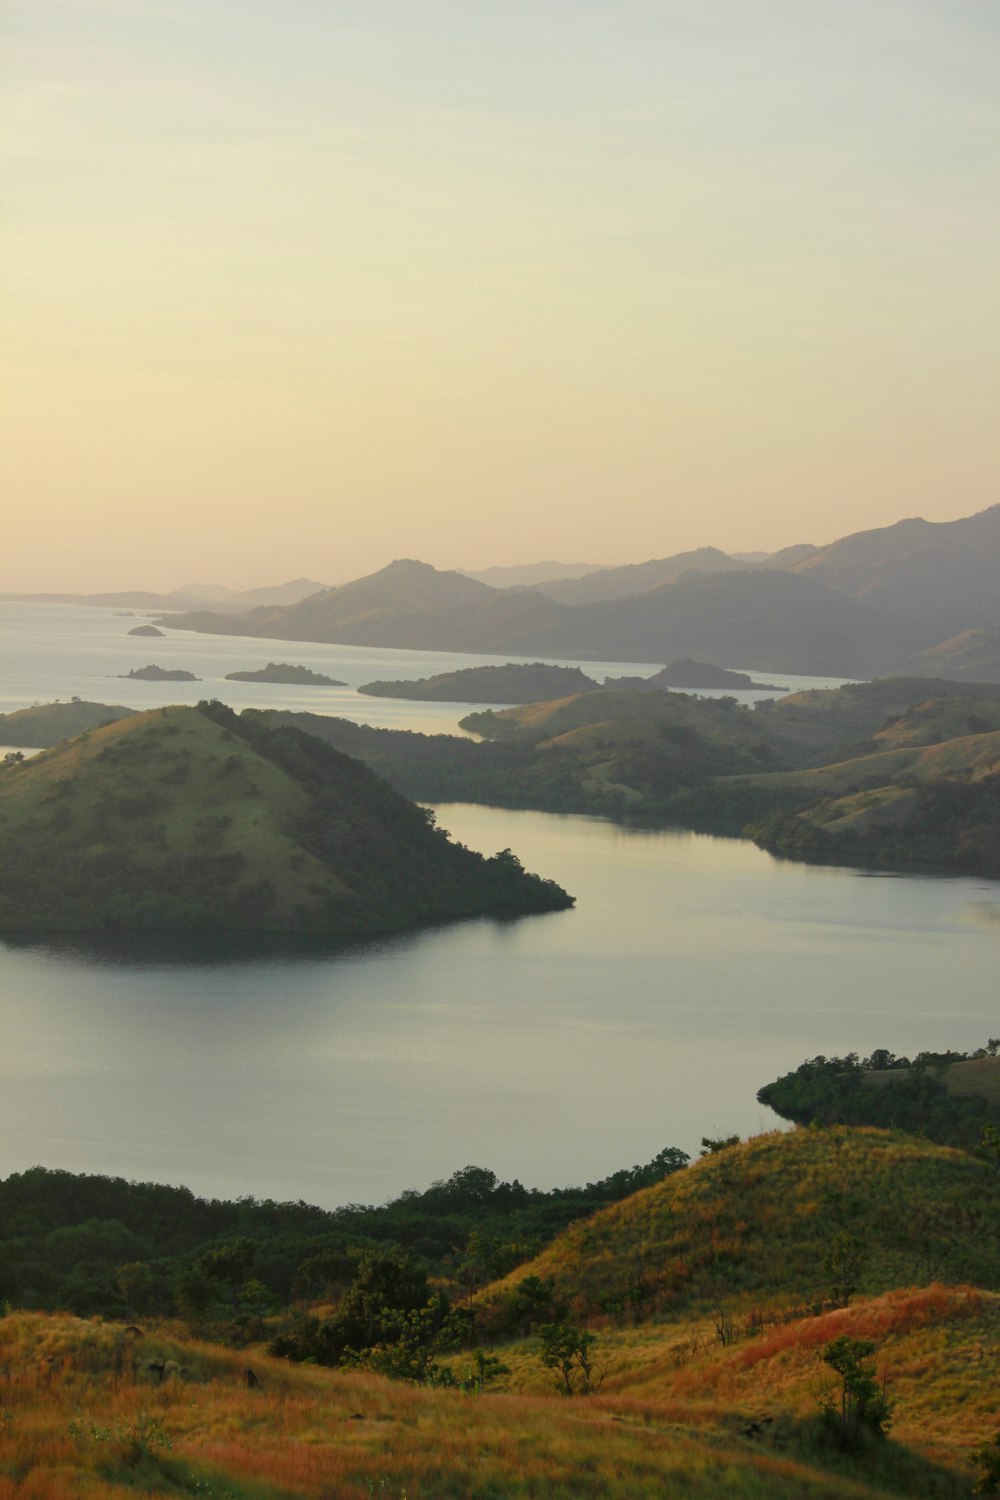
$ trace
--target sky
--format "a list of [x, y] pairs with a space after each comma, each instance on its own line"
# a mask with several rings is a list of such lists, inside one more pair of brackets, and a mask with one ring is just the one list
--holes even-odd
[[2, 398], [0, 590], [170, 589], [194, 581], [249, 587], [299, 576], [340, 583], [404, 556], [466, 569], [539, 560], [630, 563], [707, 544], [744, 552], [825, 540], [913, 515], [948, 521], [995, 503], [1000, 437], [1000, 46], [1000, 9], [978, 0], [394, 0], [6, 0], [0, 23], [0, 394]]

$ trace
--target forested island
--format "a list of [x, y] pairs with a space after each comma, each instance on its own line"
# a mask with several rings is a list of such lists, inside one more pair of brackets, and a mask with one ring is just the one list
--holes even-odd
[[749, 674], [730, 670], [688, 658], [680, 658], [647, 678], [633, 677], [605, 678], [606, 687], [636, 687], [651, 690], [669, 689], [692, 690], [716, 690], [724, 687], [733, 690], [788, 691], [773, 684], [755, 682]]
[[300, 665], [269, 662], [264, 668], [251, 671], [237, 671], [226, 674], [225, 680], [307, 686], [340, 687], [345, 686], [343, 682]]
[[0, 872], [0, 931], [43, 932], [134, 929], [300, 931], [348, 935], [384, 931], [485, 913], [550, 911], [570, 906], [573, 900], [555, 883], [526, 873], [509, 849], [485, 860], [434, 827], [432, 817], [393, 790], [368, 768], [293, 727], [272, 732], [216, 703], [162, 708], [88, 732], [22, 763], [4, 766], [0, 778], [0, 826], [7, 851]]
[[170, 681], [195, 681], [199, 680], [192, 672], [182, 669], [166, 669], [155, 664], [150, 664], [141, 668], [133, 669], [126, 674], [119, 674], [126, 678], [159, 682]]
[[564, 697], [597, 688], [599, 684], [578, 668], [563, 667], [537, 662], [530, 664], [513, 664], [467, 668], [416, 680], [374, 681], [358, 687], [360, 693], [375, 696], [430, 701], [520, 704]]

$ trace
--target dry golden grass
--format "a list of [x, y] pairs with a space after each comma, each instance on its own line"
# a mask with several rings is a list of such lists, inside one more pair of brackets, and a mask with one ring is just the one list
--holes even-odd
[[831, 1291], [823, 1268], [824, 1256], [836, 1234], [845, 1229], [864, 1242], [867, 1251], [860, 1289], [869, 1295], [935, 1280], [1000, 1288], [1000, 1180], [985, 1164], [960, 1151], [874, 1129], [837, 1127], [765, 1134], [711, 1157], [570, 1227], [535, 1258], [481, 1295], [501, 1305], [527, 1275], [549, 1279], [580, 1316], [593, 1318], [608, 1298], [636, 1281], [648, 1288], [650, 1309], [674, 1319], [699, 1310], [704, 1315], [721, 1302], [732, 1312], [754, 1307], [785, 1308], [796, 1301], [806, 1307], [828, 1301]]
[[[709, 1323], [620, 1331], [603, 1338], [613, 1357], [602, 1393], [569, 1401], [555, 1394], [527, 1344], [504, 1352], [520, 1390], [480, 1396], [418, 1388], [371, 1376], [306, 1368], [151, 1333], [138, 1340], [112, 1325], [27, 1313], [0, 1319], [0, 1500], [116, 1500], [120, 1497], [195, 1495], [223, 1500], [366, 1500], [370, 1496], [444, 1500], [448, 1497], [598, 1497], [697, 1496], [709, 1500], [865, 1500], [904, 1495], [967, 1495], [967, 1453], [997, 1422], [987, 1372], [1000, 1350], [1000, 1298], [967, 1289], [932, 1288], [887, 1296], [843, 1311], [778, 1327], [724, 1348], [713, 1341]], [[898, 1404], [896, 1441], [858, 1459], [845, 1459], [816, 1445], [813, 1420], [823, 1369], [816, 1350], [840, 1332], [877, 1338]], [[175, 1361], [162, 1383], [145, 1368], [150, 1360]], [[240, 1383], [247, 1362], [261, 1379], [255, 1390]]]

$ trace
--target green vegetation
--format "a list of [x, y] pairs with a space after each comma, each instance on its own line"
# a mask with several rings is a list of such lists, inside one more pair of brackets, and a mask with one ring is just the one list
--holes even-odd
[[626, 677], [605, 679], [605, 685], [612, 687], [639, 686], [656, 690], [673, 688], [687, 691], [694, 690], [727, 688], [737, 690], [753, 689], [775, 691], [788, 691], [769, 684], [755, 682], [748, 673], [730, 671], [708, 663], [696, 661], [686, 657], [673, 662], [648, 678], [643, 679]]
[[[46, 1220], [46, 1254], [79, 1266], [94, 1225], [83, 1217], [103, 1193], [102, 1211], [146, 1216], [185, 1245], [173, 1293], [186, 1321], [165, 1320], [155, 1299], [160, 1267], [140, 1259], [118, 1267], [118, 1301], [98, 1322], [22, 1309], [0, 1318], [4, 1397], [0, 1420], [0, 1498], [54, 1500], [73, 1492], [94, 1500], [201, 1495], [238, 1500], [364, 1500], [374, 1494], [440, 1500], [466, 1495], [634, 1500], [658, 1493], [731, 1500], [956, 1500], [994, 1490], [998, 1470], [994, 1367], [1000, 1352], [1000, 1296], [997, 1286], [1000, 1187], [986, 1167], [962, 1153], [874, 1131], [806, 1129], [721, 1147], [696, 1164], [568, 1226], [531, 1264], [469, 1298], [453, 1266], [441, 1277], [391, 1241], [350, 1247], [338, 1264], [332, 1250], [291, 1289], [292, 1309], [266, 1280], [280, 1234], [300, 1233], [313, 1209], [298, 1205], [177, 1203], [172, 1190], [32, 1171], [0, 1186], [0, 1220], [15, 1233]], [[429, 1189], [489, 1212], [502, 1185], [476, 1168]], [[666, 1272], [673, 1289], [621, 1305], [592, 1294], [619, 1281], [641, 1260], [652, 1279]], [[828, 1267], [866, 1252], [848, 1307]], [[517, 1292], [523, 1320], [501, 1331], [496, 1310]], [[241, 1216], [206, 1243], [195, 1220], [217, 1227], [220, 1212]], [[401, 1221], [412, 1194], [385, 1208]]]
[[269, 662], [264, 668], [253, 671], [237, 671], [226, 674], [225, 680], [312, 686], [345, 686], [343, 682], [312, 670], [302, 665]]
[[[536, 1257], [482, 1294], [481, 1326], [509, 1332], [520, 1327], [519, 1286], [533, 1277], [583, 1322], [611, 1308], [621, 1317], [657, 1315], [669, 1319], [726, 1309], [734, 1317], [773, 1316], [776, 1308], [842, 1306], [846, 1295], [876, 1296], [895, 1288], [938, 1280], [1000, 1290], [1000, 1180], [985, 1162], [958, 1150], [872, 1130], [837, 1126], [762, 1136], [704, 1157], [687, 1169], [570, 1228]], [[861, 1257], [837, 1237], [845, 1234], [865, 1250]]]
[[1000, 1126], [1000, 1059], [994, 1038], [987, 1048], [973, 1054], [924, 1052], [913, 1060], [898, 1058], [884, 1048], [861, 1060], [854, 1052], [843, 1057], [815, 1057], [759, 1091], [758, 1099], [785, 1118], [804, 1125], [808, 1123], [862, 1125], [902, 1129], [944, 1144], [979, 1152], [985, 1135]]
[[[356, 1255], [367, 1250], [405, 1253], [421, 1274], [448, 1283], [457, 1293], [469, 1294], [528, 1258], [573, 1221], [682, 1169], [688, 1158], [676, 1148], [665, 1148], [651, 1162], [623, 1169], [600, 1181], [546, 1192], [500, 1181], [491, 1170], [470, 1165], [421, 1192], [410, 1190], [381, 1207], [352, 1204], [329, 1212], [303, 1204], [242, 1199], [237, 1202], [198, 1199], [188, 1189], [35, 1168], [0, 1181], [0, 1302], [114, 1317], [172, 1313], [179, 1279], [218, 1262], [218, 1252], [239, 1244], [245, 1250], [239, 1273], [264, 1283], [269, 1305], [283, 1307], [298, 1297], [327, 1299], [352, 1278]], [[218, 1308], [220, 1320], [232, 1319], [231, 1309]], [[214, 1309], [218, 1297], [211, 1295], [204, 1310]]]
[[538, 662], [531, 664], [512, 664], [468, 668], [411, 681], [375, 681], [359, 687], [359, 693], [375, 696], [430, 701], [505, 703], [516, 704], [555, 699], [598, 688], [598, 684], [577, 668], [553, 666]]
[[89, 731], [131, 716], [137, 711], [121, 706], [87, 702], [74, 699], [69, 702], [56, 702], [27, 708], [0, 715], [0, 743], [27, 748], [46, 748]]
[[195, 674], [183, 669], [166, 669], [154, 664], [150, 664], [144, 667], [130, 670], [127, 674], [121, 674], [130, 679], [138, 679], [152, 681], [197, 681]]
[[[764, 848], [798, 859], [890, 868], [1000, 875], [1000, 685], [946, 683], [906, 677], [801, 693], [742, 709], [733, 698], [701, 699], [688, 694], [608, 687], [504, 710], [469, 713], [461, 726], [483, 740], [380, 729], [318, 714], [247, 710], [237, 720], [259, 751], [265, 744], [258, 731], [294, 728], [360, 759], [406, 797], [622, 816], [658, 816], [680, 825], [752, 838]], [[43, 730], [26, 726], [15, 743], [34, 743]], [[108, 717], [126, 712], [93, 705]]]
[[492, 912], [548, 911], [568, 906], [572, 900], [554, 883], [526, 873], [509, 849], [485, 860], [433, 826], [433, 816], [407, 802], [365, 767], [294, 728], [273, 733], [215, 703], [196, 708], [168, 708], [133, 717], [64, 744], [0, 773], [0, 824], [7, 850], [0, 875], [0, 931], [48, 931], [129, 929], [311, 931], [350, 935]]

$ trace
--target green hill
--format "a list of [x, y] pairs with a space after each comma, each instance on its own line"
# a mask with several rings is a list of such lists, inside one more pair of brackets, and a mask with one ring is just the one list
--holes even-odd
[[0, 715], [0, 743], [11, 746], [30, 748], [45, 748], [99, 727], [131, 716], [138, 711], [127, 707], [74, 700], [66, 703], [58, 702], [35, 706]]
[[759, 1090], [758, 1098], [783, 1117], [797, 1122], [892, 1127], [919, 1133], [940, 1144], [981, 1151], [990, 1129], [1000, 1130], [1000, 1058], [996, 1054], [998, 1042], [992, 1038], [988, 1048], [974, 1053], [919, 1053], [912, 1063], [881, 1048], [863, 1061], [855, 1053], [844, 1057], [816, 1057]]
[[330, 717], [247, 713], [264, 724], [294, 722], [367, 762], [408, 796], [560, 811], [659, 814], [683, 825], [752, 838], [768, 849], [802, 859], [895, 868], [994, 874], [1000, 869], [1000, 726], [1000, 686], [930, 682], [918, 679], [893, 679], [798, 694], [748, 710], [731, 699], [703, 700], [687, 694], [607, 687], [557, 700], [469, 714], [460, 723], [484, 742], [369, 728]]
[[909, 664], [910, 670], [936, 677], [943, 676], [956, 680], [1000, 683], [1000, 628], [973, 628], [961, 632], [919, 654]]
[[552, 883], [526, 874], [509, 850], [487, 860], [449, 841], [447, 834], [365, 767], [296, 729], [267, 732], [217, 704], [157, 709], [91, 732], [0, 772], [0, 836], [5, 850], [0, 873], [0, 931], [41, 931], [137, 928], [181, 930], [238, 929], [365, 933], [490, 912], [551, 910], [571, 904], [568, 895]]
[[468, 668], [416, 680], [374, 681], [358, 688], [359, 693], [375, 696], [430, 701], [499, 703], [518, 704], [553, 699], [598, 688], [598, 684], [577, 668], [561, 667], [538, 662], [531, 664], [513, 664]]
[[764, 1135], [705, 1157], [689, 1168], [569, 1228], [541, 1253], [484, 1294], [484, 1321], [514, 1327], [525, 1297], [517, 1291], [527, 1277], [537, 1277], [585, 1318], [605, 1308], [632, 1303], [675, 1319], [696, 1308], [823, 1304], [832, 1294], [825, 1261], [838, 1234], [849, 1233], [863, 1248], [857, 1290], [867, 1296], [935, 1280], [1000, 1290], [1000, 1178], [984, 1163], [960, 1151], [876, 1130], [835, 1127]]
[[[372, 1495], [452, 1500], [462, 1496], [624, 1500], [663, 1494], [722, 1500], [968, 1500], [975, 1480], [973, 1454], [997, 1442], [996, 1363], [1000, 1349], [1000, 1178], [965, 1154], [885, 1132], [832, 1128], [765, 1136], [725, 1148], [573, 1226], [513, 1274], [449, 1313], [440, 1284], [398, 1253], [341, 1255], [318, 1239], [292, 1291], [294, 1311], [272, 1277], [281, 1254], [354, 1210], [325, 1214], [300, 1204], [178, 1202], [184, 1191], [32, 1171], [4, 1185], [15, 1253], [41, 1238], [48, 1270], [103, 1256], [104, 1276], [126, 1304], [95, 1321], [22, 1309], [0, 1318], [5, 1403], [0, 1428], [0, 1495], [45, 1497], [216, 1496], [221, 1500], [363, 1500]], [[889, 1436], [840, 1427], [842, 1387], [827, 1357], [845, 1344], [871, 1371], [889, 1404]], [[273, 1355], [308, 1329], [329, 1329], [338, 1320], [376, 1327], [380, 1341], [300, 1364]], [[193, 1265], [172, 1280], [182, 1318], [165, 1319], [152, 1301], [165, 1276], [128, 1217], [138, 1211]], [[545, 1354], [553, 1336], [585, 1337], [591, 1393], [566, 1397]], [[413, 1358], [437, 1317], [441, 1332], [430, 1364]], [[478, 1186], [470, 1168], [435, 1189]], [[58, 1177], [65, 1214], [57, 1211], [45, 1176]]]

